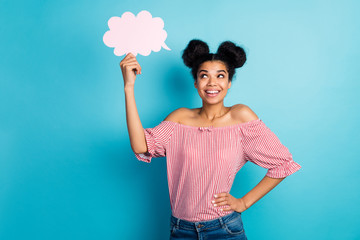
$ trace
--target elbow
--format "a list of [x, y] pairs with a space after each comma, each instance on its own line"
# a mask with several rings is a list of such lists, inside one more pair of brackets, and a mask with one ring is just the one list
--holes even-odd
[[265, 176], [267, 178], [282, 180], [283, 180], [289, 175], [282, 175], [271, 173], [270, 174], [269, 170]]
[[290, 175], [298, 171], [301, 167], [300, 165], [293, 161], [290, 161], [271, 169], [269, 169], [266, 175], [267, 176], [271, 178], [285, 178]]
[[146, 149], [137, 147], [137, 148], [132, 146], [132, 151], [136, 154], [143, 154], [147, 152], [148, 151], [146, 147]]

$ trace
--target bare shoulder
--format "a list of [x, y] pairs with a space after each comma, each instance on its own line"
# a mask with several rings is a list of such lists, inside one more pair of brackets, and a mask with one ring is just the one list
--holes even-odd
[[231, 117], [236, 121], [240, 123], [248, 122], [254, 120], [259, 119], [259, 118], [255, 112], [248, 106], [244, 104], [237, 104], [233, 106], [231, 112]]
[[170, 121], [180, 123], [180, 119], [182, 119], [191, 112], [191, 110], [187, 108], [183, 107], [181, 108], [179, 108], [170, 113], [164, 120], [165, 121]]

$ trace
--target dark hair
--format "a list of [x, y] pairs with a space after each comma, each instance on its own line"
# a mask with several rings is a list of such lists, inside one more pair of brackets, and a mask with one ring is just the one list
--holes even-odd
[[193, 76], [196, 81], [197, 77], [197, 73], [198, 69], [203, 62], [208, 61], [218, 60], [223, 62], [226, 66], [229, 74], [229, 81], [231, 81], [233, 76], [235, 73], [235, 68], [239, 68], [243, 66], [246, 61], [246, 54], [243, 48], [235, 45], [232, 41], [226, 41], [220, 44], [219, 48], [215, 54], [209, 52], [208, 44], [198, 39], [194, 39], [189, 42], [187, 46], [183, 52], [182, 58], [186, 66], [190, 68]]

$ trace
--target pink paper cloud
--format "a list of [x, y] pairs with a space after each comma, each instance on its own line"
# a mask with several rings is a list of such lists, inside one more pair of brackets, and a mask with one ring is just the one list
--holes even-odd
[[136, 17], [132, 12], [124, 12], [121, 17], [111, 17], [108, 21], [108, 25], [110, 30], [105, 33], [103, 37], [103, 40], [106, 46], [115, 48], [114, 53], [117, 57], [131, 52], [135, 55], [139, 54], [147, 56], [153, 51], [156, 52], [160, 51], [162, 46], [165, 50], [170, 50], [168, 46], [164, 43], [167, 37], [167, 33], [164, 29], [164, 23], [162, 19], [158, 17], [152, 18], [150, 12], [144, 10], [138, 13]]

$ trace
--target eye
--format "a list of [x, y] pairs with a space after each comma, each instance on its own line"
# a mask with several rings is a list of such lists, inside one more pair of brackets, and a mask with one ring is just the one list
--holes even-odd
[[202, 74], [201, 73], [200, 78], [204, 78], [208, 76], [206, 74]]
[[219, 74], [218, 77], [219, 78], [223, 78], [226, 77], [222, 74]]

